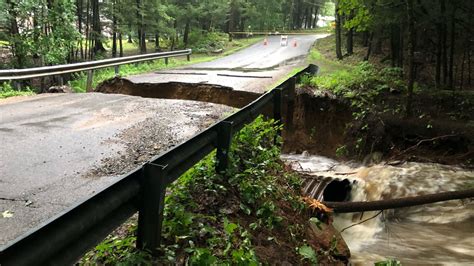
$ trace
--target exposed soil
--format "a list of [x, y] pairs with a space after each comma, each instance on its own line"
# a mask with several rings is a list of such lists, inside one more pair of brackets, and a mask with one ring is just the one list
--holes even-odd
[[[328, 93], [315, 94], [313, 88], [298, 89], [292, 126], [284, 132], [284, 151], [300, 153], [304, 151], [325, 156], [352, 159], [370, 161], [373, 154], [382, 154], [381, 158], [377, 159], [434, 162], [446, 164], [461, 164], [468, 167], [474, 167], [474, 131], [473, 116], [474, 110], [472, 104], [461, 104], [467, 97], [459, 96], [449, 101], [440, 101], [437, 95], [425, 95], [417, 97], [415, 115], [408, 120], [399, 114], [383, 113], [376, 110], [365, 119], [360, 121], [353, 119], [352, 112], [355, 111], [347, 100], [338, 98]], [[400, 105], [404, 101], [403, 97], [388, 94], [380, 97], [379, 101], [386, 103], [393, 109]], [[336, 151], [345, 145], [344, 150]]]
[[190, 100], [222, 104], [239, 108], [243, 107], [260, 96], [262, 94], [243, 91], [236, 91], [229, 87], [202, 83], [195, 84], [191, 83], [174, 82], [160, 83], [135, 83], [123, 78], [117, 77], [103, 82], [96, 88], [96, 92], [122, 94], [152, 98], [173, 99]]
[[287, 127], [283, 133], [284, 144], [283, 151], [287, 153], [293, 152], [300, 153], [307, 151], [314, 154], [318, 154], [331, 157], [335, 156], [335, 149], [345, 143], [345, 138], [344, 133], [347, 125], [352, 119], [352, 113], [350, 109], [346, 104], [327, 94], [316, 96], [311, 89], [299, 89], [296, 91], [295, 108], [293, 115], [293, 123], [291, 127]]

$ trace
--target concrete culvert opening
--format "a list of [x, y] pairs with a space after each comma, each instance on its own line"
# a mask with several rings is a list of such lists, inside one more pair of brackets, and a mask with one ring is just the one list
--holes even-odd
[[115, 94], [121, 94], [151, 98], [169, 99], [190, 100], [221, 104], [238, 108], [241, 108], [258, 98], [261, 94], [243, 91], [236, 91], [229, 87], [204, 83], [187, 83], [177, 82], [155, 83], [134, 83], [124, 78], [116, 77], [109, 80], [104, 81], [96, 88], [95, 92]]
[[346, 179], [340, 179], [331, 177], [319, 176], [308, 176], [304, 183], [303, 190], [303, 194], [319, 201], [342, 202], [349, 201], [351, 196], [352, 184], [350, 180]]
[[351, 195], [352, 185], [350, 181], [346, 179], [342, 180], [334, 180], [328, 184], [323, 193], [323, 199], [324, 201], [333, 202], [342, 202], [349, 201]]

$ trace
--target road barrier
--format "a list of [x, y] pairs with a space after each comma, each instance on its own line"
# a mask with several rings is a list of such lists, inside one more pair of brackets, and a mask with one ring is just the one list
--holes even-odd
[[168, 58], [183, 56], [187, 56], [187, 60], [190, 61], [190, 55], [193, 53], [191, 49], [174, 51], [154, 53], [122, 57], [70, 64], [41, 67], [22, 69], [14, 69], [0, 70], [0, 82], [5, 81], [11, 81], [52, 76], [56, 75], [60, 76], [60, 83], [62, 83], [62, 78], [60, 75], [64, 74], [84, 71], [88, 71], [86, 90], [88, 91], [92, 88], [93, 70], [110, 67], [115, 67], [115, 74], [119, 75], [119, 70], [118, 66], [126, 64], [155, 60], [164, 58], [167, 65], [168, 63]]
[[[217, 160], [216, 170], [220, 173], [226, 171], [228, 162], [228, 152], [233, 134], [252, 121], [271, 105], [273, 110], [273, 119], [282, 122], [283, 103], [287, 105], [287, 117], [291, 116], [294, 106], [295, 84], [303, 73], [316, 73], [318, 68], [313, 64], [293, 76], [272, 90], [266, 93], [234, 114], [208, 128], [185, 142], [160, 155], [153, 158], [149, 162], [125, 175], [113, 184], [80, 203], [58, 215], [10, 243], [0, 249], [0, 265], [65, 265], [75, 263], [82, 255], [100, 242], [111, 232], [138, 211], [139, 215], [138, 224], [137, 247], [143, 249], [154, 251], [160, 246], [161, 228], [163, 218], [164, 200], [166, 188], [183, 174], [215, 149]], [[286, 123], [292, 123], [287, 119]]]

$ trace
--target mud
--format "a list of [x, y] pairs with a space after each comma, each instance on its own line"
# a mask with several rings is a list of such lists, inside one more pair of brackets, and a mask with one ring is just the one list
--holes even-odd
[[135, 83], [123, 78], [116, 77], [112, 79], [105, 81], [97, 87], [96, 92], [106, 93], [121, 94], [151, 98], [171, 99], [190, 100], [213, 103], [221, 104], [238, 108], [243, 107], [260, 96], [262, 94], [243, 91], [236, 91], [229, 87], [202, 83], [195, 84], [191, 83], [174, 82], [160, 83]]
[[[284, 142], [283, 153], [301, 153], [306, 150], [310, 153], [334, 158], [351, 159], [358, 161], [371, 161], [374, 153], [378, 160], [394, 160], [428, 162], [435, 162], [445, 164], [459, 164], [469, 167], [474, 167], [474, 127], [470, 119], [464, 120], [457, 120], [440, 117], [434, 118], [435, 114], [430, 112], [431, 105], [418, 105], [420, 112], [424, 111], [429, 117], [416, 117], [407, 119], [399, 115], [380, 114], [377, 110], [362, 120], [355, 120], [352, 115], [354, 110], [348, 101], [336, 97], [327, 93], [315, 92], [311, 89], [297, 88], [292, 125], [287, 127], [283, 134]], [[426, 103], [430, 102], [425, 99]]]
[[284, 130], [283, 135], [284, 143], [283, 152], [287, 153], [291, 152], [300, 153], [307, 151], [312, 154], [318, 154], [331, 157], [335, 156], [335, 149], [345, 144], [345, 134], [346, 126], [352, 119], [352, 113], [349, 107], [334, 97], [327, 94], [319, 95], [315, 95], [314, 92], [307, 89], [297, 89], [293, 117], [293, 122], [291, 127]]

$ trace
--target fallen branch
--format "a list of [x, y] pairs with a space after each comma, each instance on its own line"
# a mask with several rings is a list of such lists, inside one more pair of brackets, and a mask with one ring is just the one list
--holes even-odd
[[375, 215], [369, 218], [357, 223], [351, 225], [342, 229], [340, 232], [341, 233], [348, 229], [353, 227], [357, 225], [359, 225], [368, 221], [375, 218], [380, 215], [383, 211], [381, 211], [379, 212]]
[[459, 135], [453, 134], [449, 135], [445, 135], [436, 137], [433, 138], [420, 140], [418, 143], [399, 153], [392, 156], [388, 159], [388, 161], [393, 160], [393, 159], [405, 154], [417, 148], [422, 144], [426, 142], [431, 142], [442, 139], [458, 136]]
[[321, 202], [326, 206], [332, 209], [336, 213], [342, 213], [361, 212], [382, 210], [400, 208], [415, 206], [439, 202], [453, 200], [463, 199], [470, 198], [474, 198], [474, 189], [469, 189], [467, 190], [455, 191], [432, 194], [394, 199], [383, 200], [367, 202]]

